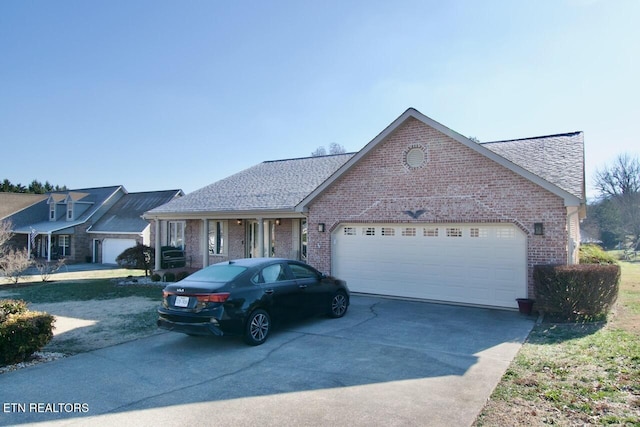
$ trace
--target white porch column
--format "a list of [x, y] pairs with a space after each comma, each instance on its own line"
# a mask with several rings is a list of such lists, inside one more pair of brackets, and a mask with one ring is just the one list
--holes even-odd
[[202, 251], [202, 262], [203, 268], [209, 266], [209, 256], [208, 252], [209, 246], [209, 222], [206, 218], [202, 220], [203, 224], [202, 245], [201, 243]]
[[257, 218], [258, 224], [258, 253], [259, 257], [265, 257], [264, 250], [264, 222], [263, 218]]
[[50, 262], [51, 260], [51, 248], [52, 250], [51, 243], [51, 233], [48, 233], [47, 235], [48, 239], [47, 246], [48, 244], [47, 257], [47, 261]]
[[157, 217], [155, 220], [155, 261], [154, 270], [157, 270], [156, 271], [161, 269], [161, 247], [160, 240], [161, 242], [160, 235], [160, 221]]

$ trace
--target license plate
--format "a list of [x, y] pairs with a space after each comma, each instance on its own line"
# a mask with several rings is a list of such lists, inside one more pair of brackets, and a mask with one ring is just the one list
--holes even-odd
[[176, 296], [175, 299], [174, 306], [179, 307], [188, 307], [189, 303], [189, 297], [183, 296]]

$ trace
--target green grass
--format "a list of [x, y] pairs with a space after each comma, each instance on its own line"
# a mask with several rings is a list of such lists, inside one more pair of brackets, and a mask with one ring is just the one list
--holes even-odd
[[101, 300], [137, 296], [160, 300], [162, 296], [162, 288], [154, 285], [131, 285], [121, 286], [108, 279], [98, 279], [94, 280], [80, 280], [53, 282], [46, 282], [33, 285], [23, 285], [15, 287], [2, 286], [0, 289], [11, 294], [8, 298], [24, 300], [31, 303], [51, 303], [69, 301]]
[[622, 281], [618, 304], [624, 308], [607, 322], [574, 324], [543, 323], [535, 326], [523, 347], [513, 361], [492, 395], [489, 402], [476, 421], [475, 425], [487, 425], [518, 424], [509, 420], [509, 416], [532, 425], [539, 425], [553, 422], [558, 425], [621, 425], [640, 426], [640, 334], [637, 328], [637, 315], [640, 310], [640, 264], [622, 263]]

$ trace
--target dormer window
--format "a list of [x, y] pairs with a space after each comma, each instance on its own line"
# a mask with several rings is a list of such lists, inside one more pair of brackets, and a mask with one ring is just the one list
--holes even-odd
[[72, 201], [68, 200], [67, 203], [67, 213], [66, 215], [67, 221], [70, 221], [74, 219], [73, 210], [73, 205], [74, 205]]
[[49, 220], [51, 221], [55, 221], [56, 217], [56, 206], [55, 202], [51, 202], [49, 205]]

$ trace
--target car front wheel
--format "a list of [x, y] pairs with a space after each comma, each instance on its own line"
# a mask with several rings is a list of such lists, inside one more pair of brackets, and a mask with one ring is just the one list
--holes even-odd
[[246, 324], [244, 338], [246, 343], [253, 346], [263, 344], [266, 340], [270, 331], [271, 325], [270, 317], [268, 313], [260, 308], [251, 313]]
[[331, 303], [329, 309], [329, 316], [333, 318], [339, 318], [344, 316], [347, 310], [348, 306], [348, 298], [346, 294], [342, 291], [338, 291], [333, 295], [331, 299]]

